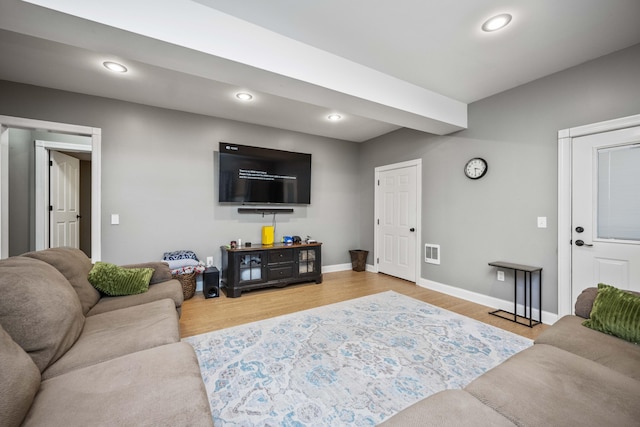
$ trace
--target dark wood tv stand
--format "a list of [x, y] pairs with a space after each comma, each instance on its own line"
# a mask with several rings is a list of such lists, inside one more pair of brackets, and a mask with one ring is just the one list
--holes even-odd
[[221, 283], [222, 289], [227, 297], [235, 298], [241, 296], [241, 292], [268, 287], [283, 287], [291, 284], [312, 281], [322, 284], [321, 261], [321, 243], [296, 244], [253, 245], [249, 247], [242, 247], [231, 249], [222, 245], [222, 262]]

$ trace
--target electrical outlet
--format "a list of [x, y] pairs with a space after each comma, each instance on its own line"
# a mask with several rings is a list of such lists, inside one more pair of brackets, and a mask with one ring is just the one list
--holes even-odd
[[538, 228], [547, 228], [547, 217], [537, 217], [537, 224]]
[[498, 270], [497, 273], [497, 280], [500, 281], [504, 281], [505, 279], [504, 271]]
[[207, 267], [212, 267], [213, 265], [213, 256], [207, 256], [206, 259], [206, 263]]

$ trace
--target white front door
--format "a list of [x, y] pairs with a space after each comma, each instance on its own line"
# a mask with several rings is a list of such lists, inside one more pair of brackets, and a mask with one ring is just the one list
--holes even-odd
[[50, 238], [49, 247], [79, 247], [79, 226], [78, 222], [80, 218], [79, 211], [79, 160], [57, 151], [50, 151]]
[[376, 200], [378, 217], [376, 221], [377, 225], [378, 271], [390, 275], [414, 282], [416, 281], [417, 207], [417, 165], [411, 165], [402, 167], [387, 169], [379, 172]]
[[571, 274], [572, 306], [583, 289], [605, 283], [619, 288], [640, 291], [640, 126], [574, 138], [572, 142], [572, 269]]

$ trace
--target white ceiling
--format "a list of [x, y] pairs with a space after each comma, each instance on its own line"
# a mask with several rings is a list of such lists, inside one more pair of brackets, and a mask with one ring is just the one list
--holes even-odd
[[[165, 3], [152, 0], [32, 0], [0, 0], [0, 79], [56, 88], [353, 141], [364, 141], [402, 126], [443, 135], [466, 127], [466, 104], [630, 46], [640, 42], [640, 0], [542, 0], [519, 2], [504, 0], [459, 0], [446, 2], [422, 0], [325, 0], [321, 3], [286, 0], [174, 0]], [[479, 27], [486, 18], [503, 12], [514, 15], [510, 26], [499, 32], [483, 33]], [[123, 62], [131, 71], [123, 76], [109, 73], [100, 66], [105, 59]], [[240, 103], [233, 95], [240, 90], [250, 91], [256, 96], [250, 103]], [[345, 118], [339, 122], [328, 122], [325, 116], [336, 111]]]

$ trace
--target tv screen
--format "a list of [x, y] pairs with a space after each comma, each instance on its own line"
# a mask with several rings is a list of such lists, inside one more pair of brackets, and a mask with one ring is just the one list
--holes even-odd
[[220, 142], [219, 147], [219, 202], [224, 203], [251, 204], [310, 204], [311, 170], [311, 154], [300, 153]]

